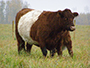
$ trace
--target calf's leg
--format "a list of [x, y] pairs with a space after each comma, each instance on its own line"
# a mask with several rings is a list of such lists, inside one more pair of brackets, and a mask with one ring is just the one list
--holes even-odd
[[66, 46], [71, 57], [73, 57], [73, 53], [72, 46], [72, 41], [69, 41]]
[[57, 52], [59, 56], [62, 56], [62, 45], [58, 45], [57, 48]]

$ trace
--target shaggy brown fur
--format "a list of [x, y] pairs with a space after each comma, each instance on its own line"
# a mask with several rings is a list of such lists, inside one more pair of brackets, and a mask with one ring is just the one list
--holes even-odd
[[[70, 54], [72, 57], [73, 52], [71, 52], [72, 50], [72, 43], [71, 38], [69, 32], [69, 31], [73, 31], [75, 30], [73, 22], [74, 17], [78, 16], [78, 13], [77, 12], [73, 13], [70, 11], [72, 10], [66, 9], [62, 11], [59, 11], [61, 10], [55, 12], [47, 11], [43, 11], [41, 15], [39, 17], [37, 21], [32, 25], [30, 35], [31, 38], [39, 43], [39, 45], [36, 45], [40, 47], [43, 54], [45, 56], [47, 55], [47, 51], [46, 49], [50, 50], [50, 51], [55, 49], [56, 48], [59, 56], [60, 55], [62, 54], [62, 49], [61, 49], [63, 45], [63, 44], [67, 47]], [[17, 13], [16, 20], [16, 35], [18, 43], [18, 50], [19, 52], [22, 48], [26, 48], [24, 46], [25, 43], [18, 33], [17, 27], [18, 23], [20, 17], [26, 13], [32, 10], [33, 9], [25, 9], [21, 10], [21, 11]], [[31, 45], [27, 43], [27, 51], [30, 51], [32, 46]]]
[[[56, 48], [57, 50], [58, 55], [62, 55], [62, 47], [67, 47], [69, 53], [72, 58], [73, 56], [72, 43], [71, 37], [69, 31], [63, 31], [57, 35], [59, 36], [57, 37], [61, 37], [61, 40], [60, 38], [59, 43]], [[53, 52], [52, 55], [54, 55]]]
[[[39, 42], [39, 45], [41, 49], [45, 47], [47, 48], [45, 49], [52, 50], [57, 47], [58, 52], [59, 55], [62, 46], [60, 42], [61, 38], [63, 39], [61, 40], [64, 40], [63, 44], [64, 43], [65, 45], [67, 40], [68, 42], [68, 44], [66, 45], [69, 50], [73, 49], [72, 48], [71, 40], [69, 33], [69, 32], [64, 31], [67, 30], [72, 31], [70, 28], [70, 26], [74, 26], [73, 21], [74, 17], [78, 15], [78, 13], [73, 13], [68, 9], [63, 10], [65, 11], [60, 11], [60, 10], [56, 12], [49, 12], [45, 11], [41, 14], [39, 18], [33, 26], [32, 26], [31, 30], [30, 34], [31, 32], [30, 36], [31, 36], [33, 40], [35, 40]], [[70, 39], [70, 40], [69, 41], [66, 39]], [[69, 49], [69, 46], [70, 46], [71, 49]], [[66, 38], [65, 36], [65, 34], [67, 36]], [[60, 49], [58, 49], [58, 47], [60, 47]], [[43, 54], [45, 55], [44, 52]], [[70, 45], [68, 45], [69, 43]], [[57, 46], [58, 44], [59, 46]], [[69, 36], [68, 35], [67, 37], [68, 34], [69, 35]], [[64, 36], [63, 35], [64, 34]], [[63, 38], [62, 37], [63, 36]]]

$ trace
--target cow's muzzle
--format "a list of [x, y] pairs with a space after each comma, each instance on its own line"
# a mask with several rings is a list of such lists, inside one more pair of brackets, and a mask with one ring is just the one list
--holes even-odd
[[72, 31], [76, 30], [75, 29], [75, 26], [71, 26], [70, 29]]

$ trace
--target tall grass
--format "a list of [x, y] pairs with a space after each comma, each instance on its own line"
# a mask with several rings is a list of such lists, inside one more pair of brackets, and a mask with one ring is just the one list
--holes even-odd
[[67, 50], [63, 51], [63, 56], [61, 58], [57, 56], [59, 55], [55, 54], [55, 55], [52, 59], [49, 55], [49, 51], [48, 54], [47, 58], [44, 58], [41, 51], [39, 47], [33, 46], [31, 52], [31, 54], [25, 53], [23, 50], [21, 55], [18, 55], [17, 46], [16, 40], [13, 40], [12, 37], [12, 26], [10, 25], [0, 24], [0, 68], [90, 68], [90, 26], [83, 26], [77, 25], [76, 27], [75, 36], [75, 40], [73, 37], [73, 32], [71, 32], [71, 35], [73, 43], [73, 48], [74, 54], [73, 59], [70, 57]]

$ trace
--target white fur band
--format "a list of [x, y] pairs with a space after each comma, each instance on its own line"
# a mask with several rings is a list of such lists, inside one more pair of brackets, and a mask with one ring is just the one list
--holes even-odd
[[37, 21], [38, 18], [42, 12], [42, 11], [37, 10], [33, 10], [29, 12], [22, 16], [19, 21], [18, 26], [18, 31], [23, 40], [29, 43], [29, 44], [33, 44], [37, 43], [35, 40], [34, 42], [30, 36], [30, 33], [32, 25], [36, 22], [34, 21]]

